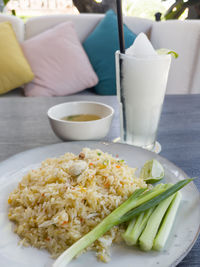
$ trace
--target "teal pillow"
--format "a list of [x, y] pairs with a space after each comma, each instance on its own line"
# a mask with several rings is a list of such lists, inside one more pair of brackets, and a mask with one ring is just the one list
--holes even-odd
[[[97, 75], [99, 79], [99, 83], [94, 87], [95, 93], [103, 95], [116, 95], [116, 85], [115, 62], [115, 51], [119, 49], [118, 28], [117, 23], [117, 17], [113, 10], [109, 10], [101, 21], [94, 30], [83, 43], [83, 46]], [[136, 37], [136, 35], [128, 29], [129, 28], [124, 24], [124, 31], [125, 47], [127, 48], [131, 46]]]

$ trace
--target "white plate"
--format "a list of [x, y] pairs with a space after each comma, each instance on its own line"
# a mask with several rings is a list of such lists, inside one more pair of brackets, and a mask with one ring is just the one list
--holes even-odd
[[[19, 237], [12, 232], [13, 224], [7, 219], [8, 208], [7, 199], [9, 194], [16, 186], [23, 176], [29, 169], [37, 167], [41, 161], [49, 157], [53, 157], [61, 155], [67, 152], [79, 153], [83, 147], [98, 148], [114, 155], [118, 154], [122, 158], [126, 160], [129, 165], [133, 167], [141, 167], [145, 161], [156, 157], [164, 166], [166, 175], [165, 182], [175, 182], [188, 177], [185, 173], [167, 160], [151, 152], [135, 147], [122, 144], [114, 144], [99, 142], [70, 142], [68, 143], [62, 143], [35, 149], [24, 152], [14, 156], [0, 164], [0, 266], [13, 267], [44, 267], [51, 266], [53, 261], [48, 253], [31, 247], [27, 248], [18, 246]], [[134, 248], [123, 245], [113, 246], [112, 251], [112, 256], [111, 260], [107, 265], [96, 260], [95, 253], [90, 252], [82, 255], [70, 263], [71, 267], [85, 267], [90, 266], [101, 267], [105, 266], [114, 267], [120, 267], [124, 266], [129, 267], [135, 266], [138, 267], [152, 267], [159, 266], [163, 267], [176, 266], [189, 251], [196, 240], [199, 233], [200, 223], [200, 195], [194, 183], [191, 183], [182, 189], [182, 203], [180, 207], [170, 236], [164, 251], [159, 253], [154, 251], [146, 253]]]

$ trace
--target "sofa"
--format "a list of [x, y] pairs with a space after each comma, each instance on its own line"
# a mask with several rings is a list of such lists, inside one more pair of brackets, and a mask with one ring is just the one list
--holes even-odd
[[[178, 59], [172, 59], [172, 64], [170, 70], [166, 94], [193, 94], [200, 93], [200, 21], [196, 20], [187, 20], [185, 21], [173, 20], [158, 22], [146, 19], [134, 17], [124, 17], [124, 23], [136, 34], [142, 32], [146, 33], [153, 45], [155, 49], [166, 48], [176, 51], [179, 55]], [[81, 42], [90, 34], [103, 17], [105, 14], [90, 14], [68, 15], [50, 15], [30, 18], [25, 23], [20, 18], [4, 14], [0, 14], [0, 22], [9, 21], [12, 25], [17, 37], [18, 41], [22, 42], [56, 25], [65, 21], [72, 21], [74, 25]], [[5, 95], [11, 95], [12, 96], [20, 94], [20, 90], [15, 90]]]

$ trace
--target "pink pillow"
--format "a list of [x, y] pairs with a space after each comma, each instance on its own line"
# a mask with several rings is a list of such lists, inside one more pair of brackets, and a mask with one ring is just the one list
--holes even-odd
[[35, 76], [34, 80], [32, 82], [25, 86], [25, 96], [60, 96], [72, 94], [96, 85], [98, 81], [98, 79], [81, 44], [75, 31], [72, 22], [65, 22], [26, 41], [22, 44], [22, 48], [27, 59]]

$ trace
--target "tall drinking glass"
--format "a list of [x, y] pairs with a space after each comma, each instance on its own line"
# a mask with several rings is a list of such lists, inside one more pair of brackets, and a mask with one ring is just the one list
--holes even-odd
[[155, 145], [157, 132], [165, 94], [168, 76], [171, 60], [171, 55], [163, 55], [144, 57], [136, 57], [126, 54], [121, 54], [118, 50], [116, 53], [116, 71], [117, 95], [120, 106], [120, 129], [121, 141], [130, 144], [152, 150]]

